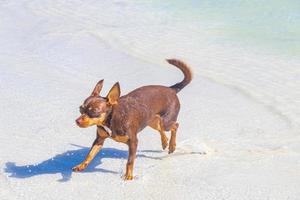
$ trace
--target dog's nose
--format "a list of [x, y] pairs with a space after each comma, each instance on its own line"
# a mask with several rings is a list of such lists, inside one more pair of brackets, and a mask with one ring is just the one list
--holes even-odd
[[80, 121], [81, 120], [77, 119], [75, 121], [77, 125], [80, 125]]

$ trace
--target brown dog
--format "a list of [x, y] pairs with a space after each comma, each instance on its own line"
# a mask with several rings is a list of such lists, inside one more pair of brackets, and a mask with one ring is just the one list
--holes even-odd
[[125, 180], [133, 180], [133, 166], [136, 155], [138, 140], [136, 135], [148, 125], [159, 132], [161, 137], [162, 147], [164, 150], [167, 146], [169, 141], [164, 131], [171, 131], [171, 137], [169, 143], [169, 153], [173, 153], [176, 147], [176, 132], [178, 127], [177, 118], [180, 108], [180, 104], [176, 94], [184, 87], [192, 81], [192, 73], [188, 66], [184, 63], [175, 59], [169, 59], [168, 62], [181, 70], [184, 74], [184, 78], [181, 82], [169, 87], [154, 85], [144, 86], [137, 89], [124, 96], [120, 97], [120, 88], [119, 83], [114, 84], [106, 97], [100, 97], [99, 94], [103, 85], [103, 80], [99, 81], [95, 87], [92, 93], [84, 102], [80, 109], [81, 115], [76, 121], [77, 125], [83, 128], [97, 124], [97, 136], [85, 160], [80, 164], [74, 167], [72, 171], [80, 171], [84, 170], [95, 156], [101, 149], [106, 138], [111, 138], [116, 141], [124, 143], [129, 146], [129, 155], [126, 168]]

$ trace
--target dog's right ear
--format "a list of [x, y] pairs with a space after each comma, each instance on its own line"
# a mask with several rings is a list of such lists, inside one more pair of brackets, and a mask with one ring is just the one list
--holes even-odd
[[117, 104], [118, 101], [120, 96], [120, 86], [118, 81], [117, 84], [116, 82], [110, 90], [106, 98], [108, 99], [108, 103], [111, 105]]
[[91, 92], [91, 96], [99, 96], [101, 90], [103, 86], [104, 79], [103, 79], [99, 81], [96, 85], [92, 93]]

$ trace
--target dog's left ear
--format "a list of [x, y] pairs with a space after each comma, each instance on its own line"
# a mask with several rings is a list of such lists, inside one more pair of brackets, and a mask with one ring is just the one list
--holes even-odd
[[120, 96], [120, 86], [118, 81], [117, 84], [116, 82], [110, 90], [107, 96], [108, 102], [111, 105], [117, 104], [118, 100]]
[[103, 86], [104, 79], [103, 79], [99, 81], [96, 85], [92, 93], [91, 92], [91, 96], [99, 96], [101, 90]]

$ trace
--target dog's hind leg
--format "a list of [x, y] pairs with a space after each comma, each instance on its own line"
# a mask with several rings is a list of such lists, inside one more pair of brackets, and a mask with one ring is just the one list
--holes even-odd
[[176, 122], [174, 123], [173, 124], [170, 129], [171, 131], [171, 136], [169, 144], [169, 152], [168, 152], [169, 154], [174, 152], [176, 148], [176, 135], [179, 124]]
[[168, 113], [167, 111], [163, 117], [162, 115], [162, 123], [164, 126], [166, 131], [171, 131], [171, 137], [169, 143], [169, 154], [174, 152], [176, 148], [176, 135], [179, 124], [175, 121], [177, 121], [177, 117], [179, 112], [179, 107], [177, 106], [178, 107], [174, 107], [174, 109], [170, 109]]
[[165, 133], [164, 127], [163, 125], [162, 118], [158, 115], [156, 115], [154, 119], [150, 122], [149, 126], [154, 129], [158, 131], [159, 131], [161, 138], [162, 148], [165, 149], [167, 147], [168, 143], [168, 139]]

